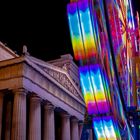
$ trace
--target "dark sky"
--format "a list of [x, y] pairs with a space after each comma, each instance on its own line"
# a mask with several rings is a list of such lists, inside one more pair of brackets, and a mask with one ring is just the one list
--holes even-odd
[[0, 41], [1, 41], [8, 44], [7, 45], [19, 54], [21, 54], [23, 44], [27, 45], [29, 53], [32, 55], [45, 60], [49, 60], [51, 59], [58, 58], [61, 54], [70, 53], [73, 55], [70, 38], [66, 14], [66, 6], [69, 1], [67, 0], [49, 0], [51, 1], [25, 2], [19, 2], [21, 3], [13, 2], [6, 2], [2, 4], [0, 4], [2, 8], [0, 11]]
[[[69, 4], [69, 0], [53, 0], [45, 1], [29, 2], [23, 1], [17, 2], [13, 0], [12, 2], [7, 2], [9, 1], [4, 0], [5, 2], [0, 4], [0, 41], [4, 42], [5, 43], [11, 48], [19, 54], [21, 54], [23, 45], [27, 45], [29, 53], [33, 56], [34, 56], [41, 59], [48, 60], [57, 58], [61, 55], [67, 53], [71, 53], [73, 56], [73, 52], [71, 44], [66, 13], [66, 6], [68, 2]], [[139, 0], [131, 0], [135, 3], [133, 3], [134, 8], [139, 10], [140, 4]]]

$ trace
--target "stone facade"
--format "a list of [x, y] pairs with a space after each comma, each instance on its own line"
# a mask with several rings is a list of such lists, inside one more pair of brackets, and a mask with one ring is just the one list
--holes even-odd
[[[76, 83], [80, 84], [75, 80], [77, 75], [73, 73], [73, 77], [71, 77], [71, 74], [63, 67], [55, 65], [50, 62], [46, 62], [25, 54], [26, 55], [20, 56], [15, 56], [14, 58], [5, 60], [0, 62], [0, 140], [76, 140], [80, 139], [82, 127], [81, 123], [84, 119], [85, 109], [85, 104], [80, 90]], [[74, 63], [72, 61], [72, 66]], [[76, 66], [73, 67], [76, 69]]]
[[4, 44], [1, 42], [0, 43], [0, 61], [2, 61], [7, 59], [11, 59], [17, 57], [19, 56], [16, 54]]
[[77, 86], [77, 88], [78, 86], [80, 90], [80, 84], [78, 72], [78, 66], [74, 63], [73, 58], [70, 54], [66, 54], [64, 55], [60, 55], [62, 56], [58, 59], [52, 60], [47, 62], [50, 63], [51, 63], [51, 64], [61, 68], [65, 70], [70, 76]]

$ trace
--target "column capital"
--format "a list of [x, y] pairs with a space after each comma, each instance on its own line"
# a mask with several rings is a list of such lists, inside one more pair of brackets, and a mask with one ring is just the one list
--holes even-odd
[[60, 115], [62, 118], [66, 118], [69, 119], [71, 117], [70, 114], [69, 114], [66, 112], [61, 112]]
[[45, 101], [44, 104], [44, 109], [52, 111], [56, 108], [55, 107], [52, 103]]
[[30, 100], [36, 102], [41, 102], [42, 100], [38, 95], [34, 94], [33, 93], [30, 97]]
[[71, 117], [71, 122], [75, 122], [78, 123], [79, 122], [77, 118], [74, 116]]
[[25, 95], [27, 95], [28, 91], [27, 89], [23, 88], [16, 88], [18, 89], [14, 89], [12, 90], [14, 94]]

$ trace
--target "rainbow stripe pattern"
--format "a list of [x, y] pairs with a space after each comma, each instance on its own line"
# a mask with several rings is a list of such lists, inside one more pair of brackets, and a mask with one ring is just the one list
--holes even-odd
[[112, 116], [106, 116], [104, 117], [97, 117], [93, 118], [93, 129], [94, 127], [95, 134], [98, 140], [117, 140], [121, 139], [120, 137], [120, 133], [119, 135], [118, 130], [116, 126], [115, 121], [114, 121]]
[[[92, 24], [91, 19], [91, 15], [89, 7], [88, 2], [87, 0], [82, 0], [84, 1], [78, 1], [76, 4], [75, 2], [68, 4], [67, 8], [68, 18], [70, 30], [71, 37], [73, 49], [74, 51], [74, 55], [76, 60], [92, 59], [93, 58], [97, 55], [97, 49], [95, 43], [95, 31]], [[75, 24], [76, 23], [78, 24]]]
[[[116, 81], [115, 72], [113, 66], [112, 54], [111, 51], [109, 41], [108, 31], [106, 23], [106, 16], [108, 16], [110, 33], [112, 41], [113, 51], [118, 71], [121, 72], [122, 66], [122, 59], [119, 58], [121, 49], [128, 46], [123, 46], [126, 38], [124, 39], [125, 33], [123, 36], [122, 33], [123, 29], [119, 28], [122, 27], [128, 22], [128, 30], [134, 30], [135, 28], [132, 9], [131, 0], [127, 0], [123, 1], [119, 0], [107, 0], [105, 5], [102, 0], [94, 0], [96, 1], [88, 0], [77, 0], [77, 2], [72, 2], [68, 4], [67, 9], [68, 19], [70, 31], [71, 38], [74, 54], [75, 59], [82, 62], [79, 68], [79, 73], [82, 92], [85, 102], [88, 114], [92, 116], [93, 129], [98, 140], [121, 140], [120, 132], [118, 126], [118, 121], [123, 127], [123, 129], [126, 129], [127, 136], [131, 137], [131, 134], [122, 105], [118, 89], [118, 85]], [[131, 41], [130, 46], [135, 46], [135, 37], [131, 37]], [[121, 11], [122, 7], [126, 12]], [[115, 86], [110, 90], [111, 85]], [[105, 7], [107, 14], [105, 14]], [[124, 20], [125, 22], [119, 23]], [[118, 118], [119, 120], [115, 119]]]
[[87, 0], [82, 0], [84, 1], [78, 1], [79, 16], [80, 20], [82, 33], [83, 37], [84, 47], [85, 47], [86, 57], [87, 59], [94, 58], [97, 54], [97, 49], [95, 43], [94, 33], [94, 29], [91, 21], [91, 15], [89, 5]]
[[78, 12], [77, 5], [77, 3], [70, 3], [72, 4], [68, 4], [67, 9], [68, 17], [70, 32], [72, 43], [74, 54], [75, 59], [78, 60], [85, 59], [85, 55], [83, 43], [82, 34], [80, 24]]
[[89, 67], [87, 66], [83, 66], [85, 67], [80, 67], [79, 69], [80, 79], [81, 85], [83, 96], [85, 100], [86, 105], [88, 113], [89, 114], [98, 114], [97, 104], [96, 103], [93, 91], [93, 89], [91, 81]]
[[93, 88], [95, 96], [96, 101], [97, 103], [98, 109], [100, 114], [109, 113], [110, 110], [109, 107], [106, 96], [107, 95], [106, 90], [104, 78], [105, 78], [103, 74], [103, 72], [100, 66], [98, 65], [100, 64], [96, 64], [94, 65], [90, 65], [90, 75]]
[[110, 111], [109, 103], [106, 96], [107, 96], [107, 87], [105, 83], [108, 80], [105, 80], [105, 76], [104, 76], [101, 68], [97, 63], [96, 65], [84, 66], [79, 68], [80, 79], [82, 90], [83, 95], [85, 100], [86, 106], [89, 114], [99, 114], [109, 113]]

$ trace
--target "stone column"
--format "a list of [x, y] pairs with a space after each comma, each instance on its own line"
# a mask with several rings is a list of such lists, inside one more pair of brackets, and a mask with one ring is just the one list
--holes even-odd
[[30, 107], [29, 112], [30, 110], [29, 115], [29, 140], [41, 140], [41, 100], [38, 96], [34, 95], [30, 97]]
[[0, 140], [1, 140], [2, 136], [2, 121], [3, 107], [3, 98], [4, 94], [0, 91]]
[[81, 138], [83, 127], [83, 122], [80, 121], [78, 126], [79, 130], [79, 140]]
[[61, 114], [62, 119], [61, 117], [62, 121], [61, 137], [61, 140], [71, 140], [70, 133], [70, 115], [65, 113]]
[[12, 101], [8, 101], [6, 107], [6, 117], [5, 121], [6, 119], [5, 128], [5, 140], [10, 140], [11, 136], [11, 128], [12, 114]]
[[78, 125], [78, 120], [74, 117], [72, 117], [71, 120], [71, 140], [79, 140], [79, 136]]
[[11, 140], [26, 140], [26, 95], [27, 91], [24, 89], [18, 89], [13, 91], [14, 93], [14, 97], [13, 110], [12, 125], [12, 129]]
[[54, 106], [50, 103], [46, 103], [44, 106], [44, 135], [43, 140], [55, 140], [55, 130], [54, 115]]

